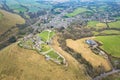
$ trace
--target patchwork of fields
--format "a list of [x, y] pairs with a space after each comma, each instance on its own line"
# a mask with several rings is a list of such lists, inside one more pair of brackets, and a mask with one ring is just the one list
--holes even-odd
[[19, 12], [17, 13], [22, 12], [27, 12], [25, 11], [32, 12], [37, 12], [41, 9], [48, 9], [53, 7], [49, 4], [48, 6], [48, 4], [44, 4], [37, 2], [39, 0], [6, 0], [6, 4], [7, 4], [9, 8], [14, 10], [14, 12]]

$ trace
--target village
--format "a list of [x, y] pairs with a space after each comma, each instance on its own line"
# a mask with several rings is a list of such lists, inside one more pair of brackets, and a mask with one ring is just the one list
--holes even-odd
[[23, 48], [37, 51], [39, 54], [44, 55], [47, 61], [50, 60], [58, 64], [66, 64], [66, 61], [64, 57], [56, 51], [50, 46], [52, 37], [55, 35], [55, 32], [51, 30], [46, 30], [42, 31], [42, 32], [35, 35], [32, 34], [32, 33], [26, 36], [22, 39], [19, 41], [18, 45]]

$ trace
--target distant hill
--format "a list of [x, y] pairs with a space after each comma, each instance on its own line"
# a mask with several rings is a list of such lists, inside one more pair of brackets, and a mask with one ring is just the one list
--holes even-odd
[[12, 27], [16, 26], [16, 24], [24, 24], [25, 22], [25, 20], [20, 16], [16, 14], [11, 13], [4, 10], [0, 9], [0, 34], [4, 33], [5, 32]]

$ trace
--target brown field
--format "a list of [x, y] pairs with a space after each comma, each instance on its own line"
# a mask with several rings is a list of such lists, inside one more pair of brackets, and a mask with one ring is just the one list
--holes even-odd
[[36, 51], [24, 49], [17, 46], [17, 43], [15, 43], [7, 47], [0, 51], [0, 80], [90, 80], [90, 77], [84, 73], [84, 69], [81, 64], [80, 66], [78, 63], [78, 62], [67, 53], [62, 50], [59, 46], [60, 45], [56, 44], [56, 38], [55, 40], [55, 45], [54, 43], [53, 47], [64, 55], [67, 60], [69, 64], [68, 68], [67, 66], [66, 68], [65, 65], [58, 65], [55, 63], [51, 61], [46, 61], [44, 57], [43, 56], [36, 53]]
[[71, 48], [77, 52], [78, 52], [89, 62], [94, 66], [92, 67], [97, 67], [101, 65], [104, 66], [105, 70], [107, 71], [111, 70], [111, 68], [107, 60], [105, 59], [101, 56], [97, 55], [91, 51], [91, 50], [87, 44], [86, 45], [85, 40], [89, 38], [86, 38], [82, 39], [77, 40], [67, 39], [66, 41], [67, 45], [70, 49]]
[[15, 24], [24, 24], [25, 22], [25, 20], [21, 17], [19, 15], [8, 12], [4, 10], [1, 10], [0, 8], [0, 13], [4, 14], [3, 15], [2, 19], [0, 19], [0, 34], [4, 33], [6, 31], [12, 27], [17, 25]]

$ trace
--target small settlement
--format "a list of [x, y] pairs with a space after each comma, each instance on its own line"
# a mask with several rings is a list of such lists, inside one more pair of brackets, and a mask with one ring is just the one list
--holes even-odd
[[34, 50], [38, 52], [40, 54], [45, 56], [46, 60], [51, 60], [58, 64], [66, 64], [65, 58], [60, 54], [53, 49], [50, 45], [51, 40], [52, 38], [55, 34], [55, 32], [51, 30], [44, 30], [44, 31], [35, 35], [31, 34], [29, 34], [29, 35], [24, 37], [23, 39], [19, 41], [18, 45], [23, 48], [28, 49]]

